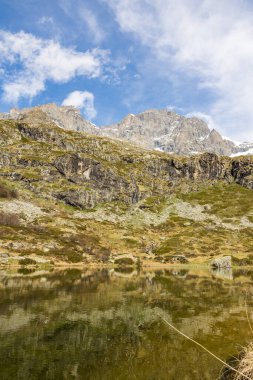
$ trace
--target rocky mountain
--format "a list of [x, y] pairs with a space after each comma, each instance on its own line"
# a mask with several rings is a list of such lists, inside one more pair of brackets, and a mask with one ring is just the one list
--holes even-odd
[[82, 118], [79, 111], [73, 107], [59, 107], [54, 104], [48, 104], [29, 109], [17, 110], [11, 110], [9, 114], [2, 114], [2, 118], [8, 118], [30, 123], [54, 123], [58, 126], [64, 129], [85, 132], [97, 135], [110, 137], [116, 139], [125, 140], [147, 149], [156, 150], [183, 155], [192, 155], [205, 152], [209, 152], [228, 156], [235, 155], [252, 154], [253, 143], [245, 143], [238, 145], [231, 141], [222, 137], [215, 129], [210, 130], [206, 122], [195, 117], [188, 118], [167, 110], [149, 110], [137, 115], [129, 115], [117, 124], [100, 128]]
[[188, 118], [167, 110], [149, 110], [137, 115], [129, 115], [120, 122], [114, 125], [103, 128], [103, 133], [108, 136], [130, 141], [149, 149], [156, 149], [161, 151], [183, 155], [191, 155], [206, 152], [211, 152], [220, 155], [228, 155], [235, 154], [239, 152], [244, 153], [250, 148], [253, 148], [253, 144], [243, 144], [238, 146], [230, 140], [224, 138], [214, 129], [210, 130], [206, 122], [195, 117]]
[[81, 132], [86, 132], [92, 134], [100, 134], [100, 129], [90, 122], [84, 119], [81, 115], [79, 110], [74, 107], [68, 106], [58, 106], [53, 103], [30, 108], [26, 108], [21, 110], [17, 109], [12, 109], [9, 114], [0, 113], [0, 119], [20, 120], [24, 122], [32, 124], [37, 124], [44, 123], [50, 124], [54, 123], [59, 127], [67, 130], [71, 130]]
[[253, 207], [253, 156], [231, 158], [208, 153], [187, 157], [173, 156], [163, 152], [146, 150], [125, 142], [81, 132], [65, 130], [49, 120], [41, 110], [37, 110], [33, 121], [31, 112], [26, 120], [0, 120], [0, 259], [12, 261], [28, 258], [40, 263], [42, 259], [59, 264], [66, 262], [93, 263], [114, 262], [120, 257], [137, 259], [147, 263], [155, 261], [170, 262], [176, 255], [183, 256], [190, 261], [209, 260], [213, 255], [236, 254], [238, 258], [247, 258], [252, 249]]

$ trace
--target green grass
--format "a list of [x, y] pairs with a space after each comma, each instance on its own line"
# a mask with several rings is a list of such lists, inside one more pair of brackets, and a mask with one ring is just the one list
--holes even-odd
[[253, 214], [253, 191], [236, 184], [228, 184], [221, 182], [223, 183], [217, 183], [212, 186], [203, 186], [199, 191], [186, 194], [177, 194], [180, 198], [192, 204], [211, 205], [211, 209], [207, 213], [214, 214], [222, 218], [241, 217], [251, 213]]

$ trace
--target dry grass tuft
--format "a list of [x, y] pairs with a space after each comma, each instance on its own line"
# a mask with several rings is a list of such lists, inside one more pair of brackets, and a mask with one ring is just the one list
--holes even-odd
[[16, 190], [14, 189], [9, 188], [5, 185], [1, 183], [0, 184], [0, 198], [13, 199], [14, 199], [18, 198], [18, 194]]
[[19, 226], [20, 224], [19, 216], [17, 214], [13, 214], [9, 213], [0, 212], [0, 225], [8, 226], [13, 227]]
[[243, 357], [242, 358], [237, 369], [241, 374], [236, 373], [235, 380], [245, 380], [245, 378], [248, 378], [253, 379], [253, 343], [251, 343], [248, 347], [244, 349]]

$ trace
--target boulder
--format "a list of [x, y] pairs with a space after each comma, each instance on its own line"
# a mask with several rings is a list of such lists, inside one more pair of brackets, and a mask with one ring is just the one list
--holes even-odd
[[211, 267], [219, 269], [220, 268], [231, 268], [232, 266], [232, 260], [231, 256], [225, 256], [217, 258], [211, 261]]
[[171, 260], [173, 264], [174, 263], [179, 263], [183, 264], [184, 263], [188, 263], [188, 262], [187, 258], [183, 255], [177, 255], [173, 256]]
[[0, 264], [4, 264], [8, 263], [9, 259], [9, 254], [7, 253], [0, 253]]

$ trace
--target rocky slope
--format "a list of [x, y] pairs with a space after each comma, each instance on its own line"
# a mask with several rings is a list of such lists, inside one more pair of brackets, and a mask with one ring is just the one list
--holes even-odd
[[129, 115], [121, 121], [115, 125], [98, 128], [93, 124], [83, 119], [78, 110], [72, 107], [59, 107], [54, 104], [48, 104], [29, 109], [17, 110], [13, 110], [8, 114], [2, 114], [2, 118], [6, 118], [20, 120], [33, 124], [42, 122], [54, 123], [62, 129], [86, 132], [92, 134], [110, 137], [116, 139], [125, 140], [140, 146], [146, 149], [156, 150], [183, 155], [192, 155], [205, 152], [215, 153], [219, 155], [238, 155], [250, 153], [253, 148], [253, 144], [245, 143], [238, 145], [229, 140], [225, 139], [215, 130], [210, 130], [207, 124], [202, 120], [195, 117], [187, 118], [167, 110], [152, 110], [146, 111], [138, 115]]
[[24, 122], [36, 124], [43, 122], [44, 123], [56, 124], [59, 127], [64, 129], [85, 132], [93, 134], [99, 134], [99, 128], [93, 124], [86, 120], [81, 117], [79, 110], [73, 107], [69, 106], [64, 106], [60, 107], [53, 103], [31, 108], [26, 108], [21, 110], [17, 109], [13, 109], [8, 113], [4, 114], [0, 114], [0, 119], [20, 120]]
[[130, 254], [147, 261], [170, 261], [175, 254], [185, 255], [190, 260], [207, 258], [211, 255], [236, 252], [239, 257], [247, 257], [252, 250], [253, 204], [253, 156], [228, 158], [209, 153], [187, 157], [173, 156], [162, 152], [145, 150], [123, 142], [89, 134], [61, 129], [44, 117], [43, 112], [36, 112], [37, 119], [17, 120], [0, 120], [0, 259], [8, 257], [14, 260], [24, 257], [45, 257], [56, 262], [80, 262], [86, 263], [114, 261], [119, 254]]

